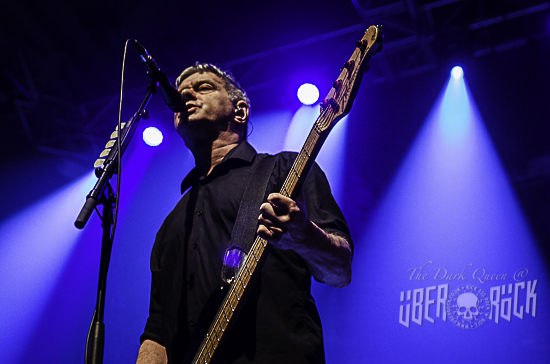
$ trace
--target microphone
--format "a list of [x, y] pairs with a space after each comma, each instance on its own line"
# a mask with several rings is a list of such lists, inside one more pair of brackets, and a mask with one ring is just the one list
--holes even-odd
[[157, 81], [162, 95], [168, 108], [174, 112], [185, 111], [185, 102], [182, 96], [179, 92], [170, 82], [164, 72], [160, 70], [154, 59], [150, 56], [146, 50], [137, 40], [133, 39], [132, 41], [141, 59], [147, 68], [151, 77], [156, 81]]

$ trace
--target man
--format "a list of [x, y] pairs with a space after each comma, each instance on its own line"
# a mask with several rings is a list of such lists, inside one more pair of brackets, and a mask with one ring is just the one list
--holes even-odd
[[[164, 222], [156, 237], [151, 258], [152, 279], [150, 313], [143, 335], [137, 363], [179, 363], [184, 356], [199, 315], [211, 291], [223, 284], [221, 277], [223, 255], [229, 241], [240, 203], [254, 167], [265, 158], [266, 154], [259, 154], [245, 141], [250, 111], [248, 96], [231, 75], [210, 64], [197, 64], [184, 70], [175, 84], [185, 100], [186, 110], [175, 114], [174, 122], [177, 131], [194, 156], [196, 166], [182, 181], [182, 193], [189, 189]], [[351, 280], [352, 244], [346, 222], [334, 200], [323, 172], [315, 164], [306, 180], [300, 201], [294, 201], [278, 193], [295, 158], [295, 153], [284, 152], [278, 154], [268, 186], [267, 200], [259, 209], [257, 233], [274, 246], [231, 332], [222, 358], [224, 363], [324, 363], [324, 354], [321, 324], [310, 290], [311, 277], [336, 287], [347, 286]]]

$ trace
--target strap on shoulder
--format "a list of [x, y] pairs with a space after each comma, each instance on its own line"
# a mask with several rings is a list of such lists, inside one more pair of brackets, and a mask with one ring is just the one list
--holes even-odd
[[229, 243], [228, 247], [225, 252], [222, 270], [222, 279], [229, 285], [232, 281], [253, 244], [257, 229], [259, 210], [266, 192], [267, 186], [277, 158], [273, 155], [269, 155], [262, 160], [256, 167], [250, 179], [242, 199]]

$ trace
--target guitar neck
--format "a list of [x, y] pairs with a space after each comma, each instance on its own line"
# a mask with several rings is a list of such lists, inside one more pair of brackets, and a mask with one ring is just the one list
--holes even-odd
[[281, 189], [280, 194], [295, 200], [316, 158], [318, 153], [328, 134], [328, 131], [319, 132], [316, 127], [318, 120], [310, 132], [303, 147], [297, 156], [285, 181]]

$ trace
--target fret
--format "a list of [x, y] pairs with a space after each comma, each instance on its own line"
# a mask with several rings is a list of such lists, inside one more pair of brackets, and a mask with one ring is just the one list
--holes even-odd
[[287, 197], [291, 195], [290, 194], [287, 189], [286, 189], [284, 185], [283, 186], [282, 188], [285, 193], [284, 195]]
[[[226, 318], [231, 318], [232, 314], [231, 310], [224, 309], [223, 312], [225, 318], [228, 319]], [[220, 325], [219, 328], [224, 327]]]
[[248, 267], [254, 271], [254, 270], [257, 265], [255, 261], [255, 259], [247, 259], [249, 260], [245, 260], [245, 262], [247, 266]]
[[257, 256], [256, 257], [256, 252], [253, 250], [251, 250], [250, 253], [254, 260], [255, 260], [256, 264], [260, 261], [259, 260]]
[[242, 277], [239, 279], [239, 281], [243, 289], [246, 288], [246, 284], [243, 282]]

